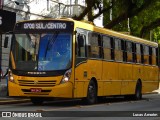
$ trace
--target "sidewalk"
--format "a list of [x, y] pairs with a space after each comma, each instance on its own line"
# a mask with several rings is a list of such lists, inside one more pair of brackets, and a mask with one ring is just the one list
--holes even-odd
[[160, 94], [160, 89], [153, 91], [154, 92], [158, 94]]
[[7, 94], [7, 84], [5, 79], [2, 79], [0, 82], [0, 105], [7, 104], [14, 104], [19, 103], [30, 102], [30, 99], [28, 98], [29, 99], [25, 98], [18, 97], [20, 98], [14, 97], [9, 97]]
[[0, 82], [0, 97], [7, 96], [7, 81], [5, 79], [1, 79]]
[[30, 102], [30, 99], [24, 98], [19, 98], [9, 97], [5, 96], [7, 97], [0, 97], [0, 105], [10, 104], [14, 104], [23, 103]]

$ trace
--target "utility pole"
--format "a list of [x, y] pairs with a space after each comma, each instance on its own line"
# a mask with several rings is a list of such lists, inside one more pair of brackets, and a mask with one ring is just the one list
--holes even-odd
[[[111, 7], [110, 12], [110, 21], [112, 21], [112, 12], [113, 12]], [[108, 1], [110, 2], [110, 6], [112, 6], [112, 0]]]
[[152, 41], [152, 38], [153, 32], [154, 31], [150, 30], [150, 41]]
[[128, 17], [128, 31], [130, 35], [130, 19]]
[[49, 0], [47, 0], [47, 11], [49, 11]]
[[72, 0], [70, 0], [70, 17], [72, 13], [72, 6], [71, 8], [72, 4]]
[[74, 5], [76, 6], [73, 6], [74, 10], [73, 8], [73, 13], [74, 15], [78, 15], [79, 10], [78, 9], [78, 0], [75, 0], [75, 4]]

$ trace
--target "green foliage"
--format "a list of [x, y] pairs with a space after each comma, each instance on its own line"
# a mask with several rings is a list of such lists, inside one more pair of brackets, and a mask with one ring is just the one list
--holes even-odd
[[[125, 6], [128, 6], [130, 0], [116, 0], [115, 4], [114, 5], [111, 10], [103, 14], [104, 16], [104, 25], [108, 24], [111, 20], [110, 20], [112, 16], [112, 20], [113, 20], [121, 14], [127, 11], [128, 9], [129, 8]], [[125, 20], [119, 23], [111, 29], [114, 29], [112, 30], [121, 31], [128, 31], [128, 26], [127, 28], [128, 24], [127, 26], [127, 20]], [[104, 7], [108, 6], [107, 7], [110, 5], [109, 1], [105, 1], [104, 3]]]
[[[127, 8], [125, 7], [124, 7], [127, 2], [124, 2], [127, 0], [116, 0], [116, 4], [113, 5], [115, 6], [111, 8], [110, 11], [107, 12], [103, 14], [104, 16], [104, 24], [108, 24], [110, 21], [110, 13], [112, 16], [112, 20], [113, 19], [117, 17], [119, 15], [124, 11], [127, 11], [125, 9]], [[109, 7], [110, 5], [110, 1], [105, 0], [107, 1], [103, 0], [105, 1], [103, 3], [104, 7]], [[112, 10], [112, 14], [111, 13]]]
[[153, 32], [153, 41], [159, 42], [158, 41], [160, 42], [160, 27], [158, 27], [154, 29]]
[[[160, 1], [158, 0], [152, 0], [150, 5], [149, 6], [143, 8], [143, 6], [147, 4], [144, 4], [149, 1], [145, 0], [116, 0], [115, 3], [115, 4], [112, 9], [112, 20], [119, 16], [123, 13], [127, 14], [131, 9], [134, 10], [138, 9], [138, 8], [142, 7], [143, 9], [142, 11], [136, 13], [136, 15], [135, 15], [129, 19], [130, 27], [130, 31], [132, 35], [140, 37], [141, 31], [144, 26], [148, 26], [149, 25], [158, 18], [160, 18]], [[112, 29], [118, 31], [122, 32], [126, 31], [127, 33], [128, 29], [127, 21], [126, 19], [116, 24]], [[160, 40], [160, 27], [156, 26], [157, 27], [153, 26], [156, 28], [152, 30], [153, 32], [152, 36], [152, 40]], [[110, 12], [107, 12], [103, 14], [104, 16], [104, 25], [108, 24], [111, 22], [110, 19]], [[150, 29], [146, 30], [144, 37], [145, 38], [149, 39], [150, 37], [150, 32], [149, 30]], [[109, 1], [105, 0], [103, 4], [104, 4], [104, 7], [108, 7], [110, 5]], [[129, 15], [131, 14], [130, 12]]]
[[144, 0], [132, 0], [132, 3], [136, 4], [137, 7], [139, 7], [143, 5], [144, 4]]
[[[81, 20], [87, 15], [89, 21], [92, 21], [97, 17], [103, 13], [104, 18], [103, 22], [105, 23], [103, 24], [105, 28], [113, 29], [113, 30], [121, 32], [129, 32], [133, 35], [135, 36], [147, 38], [148, 39], [152, 37], [154, 41], [160, 39], [160, 34], [159, 32], [160, 28], [156, 28], [159, 26], [160, 26], [160, 0], [103, 0], [103, 8], [101, 7], [102, 0], [85, 0], [87, 6], [84, 10], [79, 16], [75, 16], [74, 19], [79, 20]], [[93, 12], [94, 9], [98, 9], [99, 13], [94, 15]], [[128, 17], [129, 19], [129, 29], [128, 26]], [[149, 31], [152, 30], [152, 32]], [[149, 34], [152, 33], [154, 34]]]
[[[133, 18], [131, 20], [131, 26], [133, 34], [133, 35], [140, 36], [141, 29], [145, 26], [149, 25], [151, 23], [157, 19], [158, 18], [160, 18], [160, 1], [156, 0], [157, 1], [153, 1], [153, 2], [148, 8], [144, 10]], [[148, 39], [149, 39], [150, 32], [148, 31], [146, 32], [144, 37]], [[153, 32], [154, 36], [157, 36], [158, 35], [158, 31], [157, 30], [153, 30]], [[156, 37], [154, 37], [154, 39], [152, 40], [155, 40]], [[159, 28], [158, 30], [160, 30]]]

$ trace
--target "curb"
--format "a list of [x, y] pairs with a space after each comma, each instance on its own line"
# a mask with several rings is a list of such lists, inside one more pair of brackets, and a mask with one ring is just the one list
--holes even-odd
[[7, 95], [7, 85], [3, 84], [1, 84], [0, 87], [0, 97], [8, 96]]
[[8, 84], [7, 79], [0, 79], [0, 97], [6, 97], [8, 93]]
[[160, 89], [156, 90], [152, 92], [155, 93], [160, 94]]
[[31, 102], [30, 99], [16, 99], [18, 100], [14, 99], [9, 99], [11, 100], [7, 99], [3, 99], [5, 100], [0, 100], [0, 105], [11, 104], [15, 104], [24, 103]]

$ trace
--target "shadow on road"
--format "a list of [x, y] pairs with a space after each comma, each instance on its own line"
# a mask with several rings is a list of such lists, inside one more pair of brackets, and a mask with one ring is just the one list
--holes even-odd
[[[61, 100], [56, 99], [58, 100], [47, 101], [43, 103], [44, 104], [40, 106], [49, 106], [62, 107], [66, 107], [81, 106], [88, 106], [80, 99], [76, 99], [70, 100], [72, 99], [64, 100], [59, 99]], [[115, 103], [128, 102], [135, 102], [136, 100], [127, 99], [123, 97], [107, 97], [102, 99], [101, 99], [94, 105], [101, 104], [111, 104]], [[145, 100], [147, 101], [150, 99], [148, 98], [144, 98], [141, 100]]]

